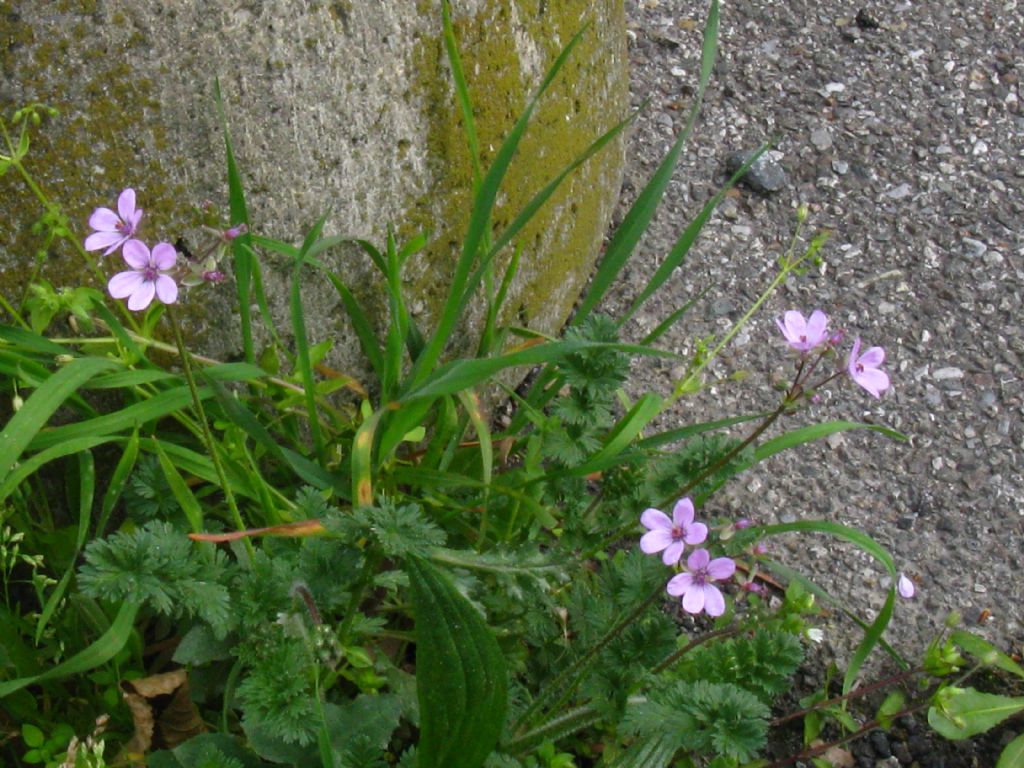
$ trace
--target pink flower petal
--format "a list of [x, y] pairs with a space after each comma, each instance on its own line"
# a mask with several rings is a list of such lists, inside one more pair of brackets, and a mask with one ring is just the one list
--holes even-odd
[[648, 529], [652, 530], [664, 529], [670, 531], [673, 526], [672, 522], [665, 513], [653, 508], [649, 508], [642, 513], [641, 518], [641, 524]]
[[719, 589], [712, 585], [706, 583], [702, 590], [702, 594], [704, 605], [704, 609], [708, 616], [714, 617], [721, 616], [725, 611], [725, 603], [724, 598]]
[[914, 597], [916, 590], [915, 584], [908, 577], [901, 573], [898, 580], [897, 587], [897, 591], [900, 596], [906, 599], [910, 599]]
[[140, 311], [145, 309], [149, 306], [153, 299], [155, 294], [155, 285], [153, 281], [143, 280], [136, 291], [132, 293], [128, 300], [127, 306], [130, 311]]
[[113, 298], [122, 299], [129, 296], [139, 289], [144, 280], [143, 276], [139, 272], [133, 271], [125, 271], [115, 275], [108, 281], [108, 291]]
[[827, 315], [820, 310], [815, 310], [811, 315], [806, 327], [805, 332], [808, 339], [816, 345], [822, 341], [827, 334], [826, 328], [828, 321]]
[[152, 262], [160, 271], [166, 271], [174, 267], [177, 257], [177, 253], [174, 246], [163, 242], [155, 245], [152, 251]]
[[710, 578], [717, 580], [724, 580], [732, 577], [735, 572], [736, 568], [735, 562], [730, 558], [726, 557], [721, 557], [713, 560], [707, 565], [706, 572]]
[[673, 566], [679, 562], [685, 546], [683, 542], [676, 540], [666, 547], [662, 555], [663, 563], [668, 566]]
[[151, 266], [150, 255], [149, 248], [140, 240], [133, 239], [125, 242], [122, 252], [123, 257], [128, 264], [134, 268], [140, 270], [145, 269]]
[[669, 595], [678, 597], [693, 587], [693, 575], [687, 571], [676, 575], [667, 583], [666, 590]]
[[697, 522], [688, 526], [684, 540], [686, 544], [693, 545], [702, 543], [706, 540], [708, 533], [708, 527], [703, 523]]
[[848, 372], [851, 377], [855, 377], [856, 372], [859, 352], [861, 344], [861, 340], [858, 336], [854, 341], [848, 360]]
[[105, 232], [117, 232], [117, 226], [122, 222], [117, 214], [108, 208], [96, 208], [89, 218], [89, 225], [92, 229]]
[[682, 597], [682, 607], [688, 612], [692, 614], [697, 614], [704, 610], [706, 593], [706, 588], [700, 586], [694, 585], [685, 592]]
[[698, 571], [703, 569], [708, 565], [710, 558], [709, 552], [705, 549], [701, 548], [693, 551], [689, 556], [687, 562], [687, 568], [691, 571]]
[[856, 382], [876, 398], [880, 398], [882, 393], [890, 387], [890, 381], [888, 375], [883, 371], [876, 369], [867, 369], [857, 374], [854, 378]]
[[661, 551], [665, 549], [674, 541], [670, 530], [662, 529], [655, 529], [645, 534], [641, 537], [640, 544], [641, 550], [647, 554], [653, 554]]
[[872, 347], [858, 358], [858, 363], [868, 368], [877, 368], [883, 364], [885, 359], [885, 353], [883, 348], [879, 347]]
[[178, 287], [175, 281], [167, 275], [158, 275], [155, 281], [155, 286], [156, 294], [160, 301], [165, 304], [174, 304], [178, 295]]
[[136, 196], [133, 188], [127, 188], [123, 190], [118, 199], [118, 210], [121, 220], [125, 222], [129, 222], [135, 211]]
[[691, 500], [687, 497], [679, 500], [676, 504], [673, 511], [673, 521], [676, 526], [682, 527], [686, 527], [693, 521], [695, 514], [694, 506]]
[[84, 250], [91, 251], [105, 249], [118, 244], [124, 240], [123, 236], [116, 232], [110, 232], [103, 231], [99, 232], [95, 232], [87, 237], [84, 243]]

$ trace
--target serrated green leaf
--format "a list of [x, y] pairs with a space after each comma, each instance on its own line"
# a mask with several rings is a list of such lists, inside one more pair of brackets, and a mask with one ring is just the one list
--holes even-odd
[[507, 675], [504, 658], [492, 634], [479, 614], [440, 571], [426, 561], [413, 557], [406, 560], [406, 570], [410, 579], [416, 623], [417, 694], [419, 703], [421, 735], [417, 753], [419, 768], [479, 768], [496, 744], [504, 723], [507, 700]]

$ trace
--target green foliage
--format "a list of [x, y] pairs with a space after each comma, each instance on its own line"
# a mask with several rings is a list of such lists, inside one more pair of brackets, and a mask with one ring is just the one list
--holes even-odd
[[445, 544], [445, 533], [425, 516], [420, 506], [415, 504], [398, 505], [383, 499], [377, 506], [358, 508], [346, 514], [332, 516], [325, 521], [328, 529], [342, 535], [351, 541], [365, 537], [370, 538], [386, 557], [400, 557], [408, 555], [427, 555], [435, 548]]
[[223, 638], [234, 625], [235, 619], [225, 581], [227, 560], [223, 552], [198, 549], [177, 529], [167, 523], [151, 522], [133, 532], [119, 532], [105, 539], [95, 540], [88, 545], [85, 552], [86, 561], [79, 573], [79, 583], [84, 594], [107, 600], [147, 604], [159, 613], [172, 618], [188, 618], [196, 616], [209, 623], [216, 636]]
[[701, 646], [685, 656], [675, 673], [680, 679], [690, 682], [705, 681], [715, 683], [728, 683], [745, 689], [767, 704], [779, 694], [789, 689], [792, 676], [803, 660], [803, 649], [798, 639], [790, 634], [778, 631], [761, 630], [748, 637], [739, 637]]
[[624, 724], [626, 730], [642, 738], [667, 734], [676, 740], [677, 749], [693, 750], [706, 755], [720, 755], [739, 762], [750, 761], [766, 742], [767, 721], [770, 711], [757, 697], [736, 685], [698, 681], [694, 682], [678, 682], [652, 692], [648, 700], [629, 709]]

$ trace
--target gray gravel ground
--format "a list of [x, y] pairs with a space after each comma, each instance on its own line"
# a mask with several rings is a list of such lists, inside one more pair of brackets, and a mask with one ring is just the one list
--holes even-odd
[[[789, 178], [779, 191], [761, 194], [742, 187], [721, 206], [689, 260], [628, 328], [636, 340], [683, 302], [709, 285], [713, 290], [663, 342], [667, 348], [690, 354], [696, 338], [726, 332], [774, 275], [775, 260], [791, 238], [798, 204], [810, 206], [807, 228], [833, 231], [824, 251], [825, 266], [787, 283], [711, 369], [719, 377], [748, 370], [746, 382], [715, 384], [680, 406], [662, 427], [771, 406], [778, 400], [771, 384], [785, 379], [793, 366], [773, 320], [788, 308], [826, 310], [835, 327], [885, 349], [893, 387], [878, 401], [848, 382], [831, 386], [820, 403], [782, 423], [786, 428], [840, 417], [888, 425], [907, 433], [910, 443], [896, 443], [871, 432], [851, 432], [774, 458], [737, 479], [709, 502], [711, 514], [747, 516], [763, 521], [822, 518], [860, 527], [886, 546], [918, 586], [917, 598], [901, 603], [887, 637], [905, 652], [921, 650], [951, 610], [961, 611], [967, 625], [1001, 646], [1019, 652], [1024, 638], [1024, 486], [1022, 478], [1024, 318], [1021, 308], [1024, 273], [1024, 48], [1024, 4], [978, 0], [853, 4], [831, 0], [746, 0], [723, 7], [719, 61], [698, 127], [684, 154], [659, 214], [607, 311], [620, 313], [647, 281], [683, 227], [726, 178], [726, 157], [777, 135], [776, 156]], [[634, 104], [652, 98], [631, 136], [624, 199], [631, 203], [684, 124], [697, 78], [705, 3], [694, 0], [628, 0]], [[888, 582], [881, 569], [858, 551], [825, 538], [774, 539], [775, 551], [866, 614], [881, 607]], [[637, 382], [666, 393], [682, 370], [668, 362], [637, 362]], [[828, 648], [843, 658], [857, 638], [852, 626], [835, 616], [826, 627]]]

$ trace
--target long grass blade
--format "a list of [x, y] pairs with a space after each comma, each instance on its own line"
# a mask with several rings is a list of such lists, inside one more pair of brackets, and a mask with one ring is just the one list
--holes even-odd
[[316, 393], [309, 347], [309, 342], [301, 294], [301, 271], [308, 253], [318, 239], [327, 217], [326, 212], [308, 233], [295, 260], [291, 283], [290, 304], [292, 327], [296, 348], [296, 361], [303, 383], [307, 416], [317, 456], [322, 465], [326, 462], [326, 455], [316, 402]]
[[642, 236], [646, 231], [673, 174], [682, 148], [692, 132], [713, 67], [717, 51], [719, 16], [719, 0], [712, 0], [704, 32], [702, 55], [702, 68], [694, 103], [686, 126], [648, 183], [638, 196], [613, 236], [589, 290], [581, 302], [572, 321], [573, 326], [581, 324], [598, 305], [621, 272]]
[[39, 386], [14, 415], [0, 433], [0, 484], [10, 474], [15, 463], [44, 426], [55, 411], [80, 387], [97, 375], [117, 366], [104, 358], [77, 358], [66, 364]]
[[253, 255], [251, 249], [250, 221], [244, 193], [244, 188], [233, 150], [219, 79], [214, 80], [214, 92], [218, 115], [224, 137], [231, 226], [245, 224], [246, 232], [235, 238], [231, 243], [234, 271], [239, 302], [239, 311], [244, 354], [247, 362], [255, 363], [253, 340], [251, 310], [251, 294], [253, 270]]
[[161, 443], [154, 439], [153, 441], [160, 466], [174, 499], [182, 510], [193, 532], [200, 532], [204, 530], [204, 516], [202, 507], [174, 464], [163, 449]]
[[57, 607], [60, 603], [73, 575], [79, 554], [88, 535], [95, 492], [95, 463], [91, 451], [82, 451], [77, 453], [78, 465], [78, 525], [74, 553], [63, 576], [50, 594], [40, 613], [36, 626], [34, 641], [38, 647], [45, 630]]
[[539, 99], [548, 88], [581, 38], [584, 30], [580, 30], [565, 47], [549, 69], [541, 85], [500, 147], [476, 194], [461, 254], [456, 266], [445, 305], [441, 313], [438, 325], [414, 367], [409, 378], [409, 388], [415, 386], [428, 376], [436, 364], [455, 327], [472, 268], [488, 235], [488, 227], [499, 189]]
[[135, 467], [139, 450], [139, 433], [136, 428], [128, 439], [116, 466], [108, 481], [108, 485], [101, 503], [100, 513], [95, 530], [96, 538], [104, 535], [107, 523], [115, 505], [121, 496], [128, 479]]

